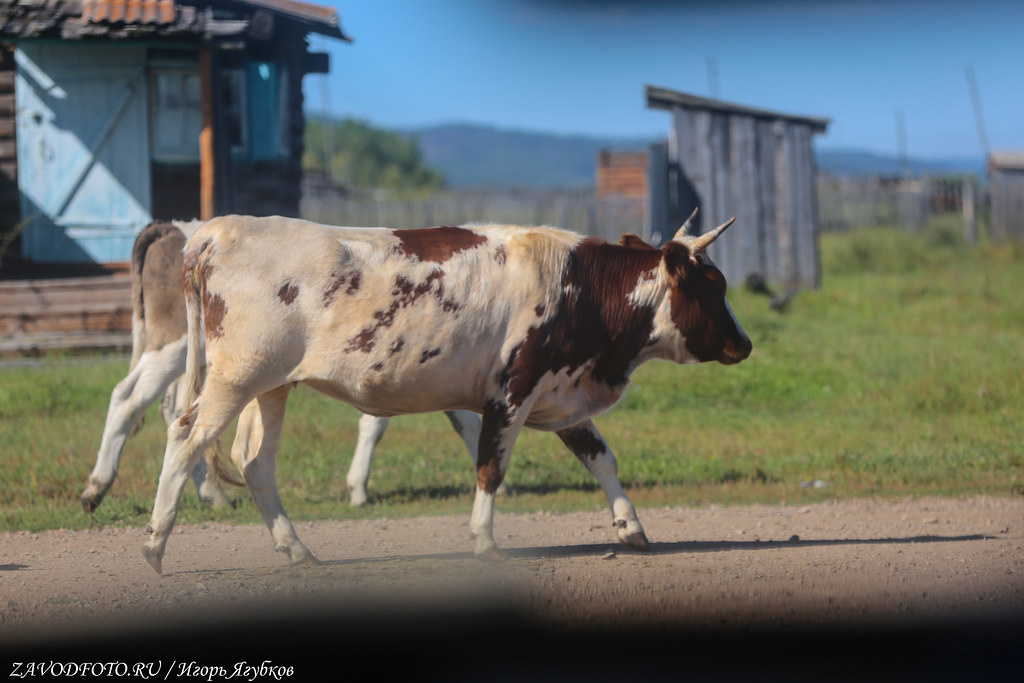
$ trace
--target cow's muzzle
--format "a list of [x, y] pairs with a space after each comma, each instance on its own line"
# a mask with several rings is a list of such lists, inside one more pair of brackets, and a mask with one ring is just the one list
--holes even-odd
[[727, 343], [724, 348], [721, 356], [719, 359], [720, 364], [729, 365], [736, 364], [747, 358], [750, 354], [752, 350], [752, 343], [748, 337], [744, 336], [734, 342]]

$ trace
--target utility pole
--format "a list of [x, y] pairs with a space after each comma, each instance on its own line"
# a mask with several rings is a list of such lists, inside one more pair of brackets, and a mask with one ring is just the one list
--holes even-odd
[[986, 162], [989, 156], [989, 148], [979, 94], [973, 67], [969, 62], [965, 68], [979, 139], [980, 144], [983, 157]]
[[906, 145], [906, 138], [904, 116], [902, 110], [896, 110], [896, 121], [898, 145], [899, 173], [900, 177], [904, 178], [908, 176], [908, 165]]
[[719, 81], [717, 63], [715, 56], [710, 56], [706, 58], [706, 64], [708, 77], [710, 97], [714, 99], [719, 99], [720, 95], [719, 90]]
[[320, 79], [321, 99], [323, 109], [322, 120], [322, 140], [324, 160], [324, 169], [327, 180], [331, 185], [335, 185], [333, 174], [333, 166], [332, 162], [334, 149], [333, 136], [334, 122], [330, 96], [329, 74], [324, 73]]

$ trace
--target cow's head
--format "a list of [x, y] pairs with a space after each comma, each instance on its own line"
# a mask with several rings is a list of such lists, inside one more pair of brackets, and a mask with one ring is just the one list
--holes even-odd
[[670, 284], [670, 314], [672, 322], [682, 338], [681, 360], [693, 362], [719, 361], [724, 364], [738, 363], [750, 355], [752, 343], [735, 318], [726, 299], [726, 279], [706, 254], [707, 249], [723, 231], [733, 223], [733, 219], [700, 236], [691, 235], [692, 221], [697, 212], [696, 208], [674, 237], [662, 249]]

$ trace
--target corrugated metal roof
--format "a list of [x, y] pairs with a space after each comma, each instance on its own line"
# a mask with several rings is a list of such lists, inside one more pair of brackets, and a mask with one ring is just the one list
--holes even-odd
[[81, 0], [81, 18], [88, 22], [123, 22], [129, 24], [169, 24], [174, 22], [176, 18], [176, 10], [174, 0]]
[[352, 41], [341, 29], [338, 11], [331, 7], [293, 0], [0, 0], [0, 36], [21, 37], [58, 37], [68, 39], [91, 37], [143, 38], [148, 35], [206, 34], [216, 25], [215, 33], [245, 30], [249, 22], [274, 17], [297, 24], [308, 31], [347, 41]]

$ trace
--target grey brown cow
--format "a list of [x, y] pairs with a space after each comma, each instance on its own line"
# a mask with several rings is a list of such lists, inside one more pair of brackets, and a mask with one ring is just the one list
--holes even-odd
[[[115, 479], [126, 441], [148, 407], [162, 396], [161, 413], [168, 425], [185, 411], [185, 394], [181, 380], [185, 371], [186, 349], [186, 330], [185, 299], [182, 292], [183, 250], [187, 236], [203, 224], [199, 221], [181, 222], [157, 221], [144, 228], [136, 238], [131, 258], [132, 354], [128, 375], [113, 389], [97, 459], [81, 497], [83, 509], [91, 513], [98, 507]], [[367, 486], [374, 449], [387, 428], [388, 418], [365, 415], [360, 419], [357, 445], [347, 477], [351, 505], [364, 505], [368, 500]], [[191, 472], [200, 498], [213, 505], [227, 504], [228, 500], [220, 486], [219, 478], [201, 458]], [[479, 417], [468, 411], [448, 411], [447, 416], [465, 443], [474, 464], [480, 428]]]

